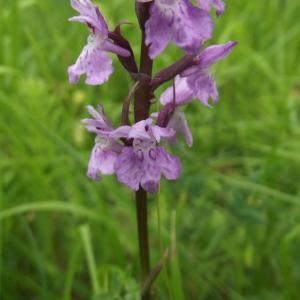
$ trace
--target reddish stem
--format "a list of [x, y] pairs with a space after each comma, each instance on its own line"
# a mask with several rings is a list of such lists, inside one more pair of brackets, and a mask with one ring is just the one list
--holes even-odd
[[[152, 74], [153, 62], [149, 55], [149, 48], [145, 42], [145, 29], [144, 27], [145, 23], [149, 17], [149, 12], [151, 3], [136, 3], [136, 11], [142, 34], [140, 67], [139, 72], [140, 81], [135, 93], [134, 110], [134, 116], [136, 122], [147, 119], [149, 115], [151, 100], [153, 97], [153, 93], [150, 87], [151, 78]], [[141, 287], [143, 286], [150, 274], [150, 259], [149, 248], [148, 227], [147, 192], [141, 188], [136, 193], [137, 223], [138, 230], [139, 246], [141, 270]], [[151, 294], [150, 288], [141, 295], [141, 300], [150, 300]]]

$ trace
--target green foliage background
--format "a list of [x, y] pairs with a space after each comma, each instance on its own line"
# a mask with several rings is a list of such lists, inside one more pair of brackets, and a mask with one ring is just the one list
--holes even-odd
[[[162, 182], [159, 199], [152, 197], [149, 201], [150, 209], [152, 265], [156, 264], [164, 247], [172, 249], [168, 266], [155, 285], [156, 299], [296, 300], [300, 294], [300, 77], [300, 2], [293, 0], [227, 0], [227, 13], [216, 21], [214, 43], [236, 40], [240, 43], [230, 57], [214, 68], [220, 92], [220, 103], [212, 109], [208, 109], [195, 102], [185, 109], [196, 141], [192, 149], [188, 149], [182, 142], [172, 152], [182, 156], [184, 168], [182, 178], [176, 182]], [[67, 19], [74, 14], [67, 0], [1, 0], [0, 21], [0, 242], [0, 298], [4, 300], [137, 299], [138, 258], [133, 193], [117, 184], [114, 178], [106, 178], [99, 184], [90, 181], [85, 175], [89, 152], [93, 143], [93, 137], [86, 133], [79, 121], [86, 116], [85, 105], [103, 103], [109, 115], [117, 125], [120, 113], [120, 106], [132, 83], [122, 68], [115, 62], [116, 71], [109, 82], [101, 87], [71, 86], [67, 83], [66, 69], [77, 57], [87, 38], [87, 30], [81, 24], [68, 24]], [[121, 19], [131, 21], [133, 25], [124, 27], [124, 33], [131, 41], [137, 54], [139, 47], [139, 36], [133, 10], [133, 0], [102, 0], [100, 5], [111, 27]], [[155, 65], [156, 70], [173, 62], [181, 53], [171, 47], [160, 56]], [[160, 210], [160, 231], [157, 220], [158, 202]]]

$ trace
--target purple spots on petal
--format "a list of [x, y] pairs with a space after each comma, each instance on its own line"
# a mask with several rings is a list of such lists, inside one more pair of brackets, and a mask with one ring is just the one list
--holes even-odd
[[156, 160], [156, 156], [157, 157], [155, 149], [150, 149], [149, 153], [149, 157], [153, 160]]
[[143, 150], [138, 149], [140, 150], [137, 150], [136, 154], [139, 160], [142, 161], [143, 161], [144, 157], [144, 155], [142, 151]]

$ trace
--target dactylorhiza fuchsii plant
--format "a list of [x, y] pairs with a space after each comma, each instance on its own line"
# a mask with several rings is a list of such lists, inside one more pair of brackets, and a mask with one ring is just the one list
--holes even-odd
[[[113, 71], [112, 60], [109, 54], [116, 54], [124, 68], [128, 71], [133, 81], [133, 86], [123, 103], [121, 114], [121, 125], [117, 128], [113, 128], [101, 104], [96, 108], [88, 105], [87, 109], [91, 117], [82, 121], [88, 131], [95, 135], [95, 144], [91, 153], [87, 174], [92, 180], [100, 181], [102, 176], [115, 174], [119, 182], [136, 192], [136, 200], [142, 284], [141, 299], [151, 299], [151, 285], [158, 273], [150, 270], [147, 219], [147, 193], [157, 193], [161, 177], [170, 180], [176, 180], [180, 177], [182, 166], [179, 158], [166, 151], [164, 144], [176, 145], [178, 136], [182, 136], [188, 146], [192, 146], [193, 140], [185, 115], [181, 108], [195, 99], [208, 108], [219, 100], [216, 82], [210, 72], [210, 66], [225, 58], [237, 43], [230, 41], [224, 44], [205, 47], [206, 42], [212, 37], [214, 23], [209, 11], [214, 10], [219, 17], [224, 11], [225, 6], [222, 0], [198, 0], [197, 7], [188, 0], [135, 0], [135, 9], [142, 36], [139, 68], [136, 63], [134, 54], [129, 42], [121, 33], [122, 22], [118, 24], [114, 30], [110, 31], [107, 24], [98, 7], [89, 0], [71, 0], [71, 5], [79, 14], [69, 20], [85, 24], [91, 30], [88, 40], [76, 62], [68, 70], [70, 84], [76, 84], [83, 74], [86, 78], [85, 83], [89, 85], [100, 85], [106, 83]], [[152, 76], [153, 62], [165, 49], [171, 42], [182, 49], [184, 53], [182, 58]], [[150, 113], [156, 89], [166, 82], [171, 82], [171, 86], [161, 94], [160, 101], [162, 105], [159, 112]], [[130, 120], [131, 98], [134, 98], [134, 125]]]

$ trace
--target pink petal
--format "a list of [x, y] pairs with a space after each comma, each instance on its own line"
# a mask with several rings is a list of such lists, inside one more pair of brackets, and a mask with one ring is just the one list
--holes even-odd
[[110, 74], [111, 75], [113, 71], [112, 62], [111, 58], [100, 49], [92, 44], [87, 44], [84, 48], [82, 52], [74, 65], [70, 66], [68, 70], [69, 76], [69, 80], [71, 84], [76, 84], [79, 80], [81, 75], [86, 74], [86, 83], [90, 85], [100, 85], [109, 79]]

